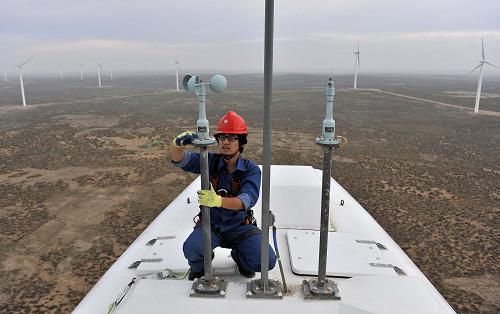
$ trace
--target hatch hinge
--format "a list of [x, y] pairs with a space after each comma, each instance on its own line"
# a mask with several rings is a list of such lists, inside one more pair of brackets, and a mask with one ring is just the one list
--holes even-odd
[[145, 244], [148, 245], [152, 245], [158, 240], [162, 240], [173, 239], [177, 236], [173, 235], [169, 235], [167, 236], [159, 236], [150, 240]]
[[139, 265], [144, 262], [162, 262], [163, 260], [163, 258], [151, 258], [149, 259], [141, 259], [143, 260], [133, 262], [128, 268], [133, 269], [139, 268], [138, 267]]
[[361, 240], [357, 239], [356, 242], [358, 243], [369, 244], [373, 244], [378, 245], [376, 246], [380, 249], [387, 250], [387, 248], [382, 244], [372, 240]]
[[378, 263], [369, 263], [370, 266], [375, 267], [380, 267], [393, 268], [395, 272], [399, 275], [406, 275], [406, 273], [400, 268], [399, 267], [392, 264]]

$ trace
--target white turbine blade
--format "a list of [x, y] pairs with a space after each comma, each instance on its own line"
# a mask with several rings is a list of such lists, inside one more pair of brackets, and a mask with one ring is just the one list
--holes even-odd
[[500, 69], [500, 67], [486, 61], [483, 63], [485, 63], [495, 68]]
[[483, 38], [481, 38], [482, 46], [482, 60], [484, 61], [485, 60], [484, 47], [484, 43]]
[[357, 42], [357, 51], [359, 54], [359, 39]]
[[358, 52], [357, 57], [357, 61], [359, 67], [360, 65], [360, 56]]
[[30, 60], [34, 58], [32, 57], [29, 58], [24, 61], [24, 62], [19, 65], [16, 66], [18, 67], [22, 67], [23, 66], [30, 61], [32, 61]]
[[103, 69], [100, 63], [96, 63], [100, 69], [102, 72], [103, 70]]
[[482, 63], [480, 63], [480, 64], [473, 69], [474, 70], [469, 71], [466, 75], [467, 76], [474, 72], [474, 71], [480, 67], [481, 67]]

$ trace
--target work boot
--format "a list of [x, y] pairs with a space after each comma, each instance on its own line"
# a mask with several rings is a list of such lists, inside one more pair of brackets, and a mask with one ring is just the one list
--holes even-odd
[[238, 252], [234, 249], [232, 249], [231, 252], [231, 256], [237, 265], [239, 271], [241, 275], [248, 278], [252, 278], [255, 276], [255, 272], [251, 271], [252, 270], [247, 270], [242, 266], [240, 261]]
[[193, 273], [192, 268], [189, 273], [188, 278], [191, 282], [192, 281], [197, 278], [200, 278], [204, 276], [204, 270], [202, 270], [198, 272], [194, 272]]
[[[193, 272], [191, 268], [188, 277], [189, 280], [192, 281], [197, 278], [200, 278], [204, 276], [204, 269], [198, 272]], [[211, 254], [212, 256], [212, 261], [214, 258], [214, 253], [212, 250]]]

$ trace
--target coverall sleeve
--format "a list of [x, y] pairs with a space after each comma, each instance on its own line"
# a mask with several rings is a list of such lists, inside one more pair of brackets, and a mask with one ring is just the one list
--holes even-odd
[[[184, 152], [183, 159], [180, 161], [176, 163], [177, 162], [172, 162], [174, 166], [178, 167], [187, 172], [195, 173], [199, 174], [200, 172], [200, 153], [185, 151]], [[208, 153], [209, 165], [210, 168], [210, 163], [213, 156], [213, 153]]]
[[256, 203], [259, 197], [260, 190], [261, 176], [261, 171], [259, 167], [255, 163], [251, 162], [251, 164], [245, 173], [244, 177], [240, 183], [240, 192], [237, 197], [242, 201], [245, 210], [252, 208]]

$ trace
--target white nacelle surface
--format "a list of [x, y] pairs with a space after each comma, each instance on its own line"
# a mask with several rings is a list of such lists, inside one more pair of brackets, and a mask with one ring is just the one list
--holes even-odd
[[[332, 275], [344, 275], [352, 278], [330, 278], [338, 284], [341, 300], [336, 301], [318, 300], [303, 300], [301, 283], [314, 277], [295, 273], [317, 274], [318, 242], [321, 195], [321, 171], [305, 166], [271, 166], [271, 192], [270, 207], [276, 218], [277, 240], [289, 292], [280, 300], [246, 299], [246, 284], [249, 280], [235, 272], [234, 263], [229, 257], [228, 250], [217, 249], [214, 267], [228, 283], [226, 297], [221, 299], [189, 298], [192, 282], [187, 280], [165, 280], [139, 279], [116, 309], [114, 313], [239, 313], [344, 313], [348, 314], [377, 313], [455, 313], [435, 288], [383, 229], [335, 180], [331, 179], [330, 226], [330, 235], [327, 270]], [[199, 176], [161, 213], [111, 267], [75, 309], [73, 313], [106, 313], [109, 306], [135, 276], [167, 267], [183, 271], [188, 265], [183, 259], [182, 244], [193, 226], [192, 218], [199, 212], [196, 192], [200, 186]], [[158, 257], [167, 263], [148, 268], [153, 263], [141, 263], [138, 269], [128, 269], [129, 264], [143, 259]], [[367, 267], [366, 263], [372, 261], [394, 265], [405, 271], [406, 275], [397, 275], [391, 267]], [[379, 250], [374, 244], [356, 243], [355, 240], [367, 240], [382, 243], [388, 250]], [[269, 273], [269, 278], [282, 281], [277, 264]], [[173, 239], [159, 240], [152, 246], [145, 245], [149, 240], [168, 235], [176, 235]], [[261, 200], [253, 208], [257, 220], [261, 220]]]

